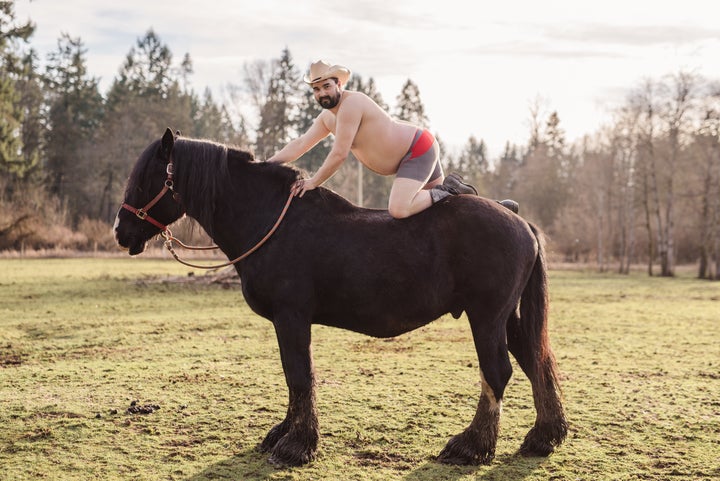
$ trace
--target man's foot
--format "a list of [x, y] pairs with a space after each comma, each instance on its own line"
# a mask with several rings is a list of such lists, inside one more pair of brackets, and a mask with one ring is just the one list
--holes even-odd
[[459, 174], [455, 173], [451, 173], [444, 179], [443, 184], [438, 187], [442, 187], [453, 195], [466, 194], [474, 195], [478, 195], [477, 189], [473, 186], [465, 182]]
[[431, 198], [433, 204], [451, 195], [457, 195], [464, 194], [477, 195], [477, 190], [472, 185], [465, 183], [460, 175], [455, 173], [450, 173], [444, 180], [442, 184], [432, 188], [430, 191]]
[[518, 214], [519, 210], [519, 205], [516, 201], [509, 199], [504, 199], [506, 200], [496, 201], [496, 202], [510, 210], [516, 214]]
[[[442, 184], [431, 189], [430, 192], [433, 204], [451, 195], [469, 194], [470, 195], [479, 195], [475, 187], [465, 182], [459, 174], [455, 173], [450, 173], [444, 180]], [[495, 201], [516, 214], [519, 212], [519, 205], [516, 201], [509, 199]]]

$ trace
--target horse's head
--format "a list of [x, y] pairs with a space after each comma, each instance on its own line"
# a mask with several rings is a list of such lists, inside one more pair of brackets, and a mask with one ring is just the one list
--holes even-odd
[[173, 168], [172, 155], [175, 138], [172, 131], [168, 128], [161, 140], [152, 142], [139, 157], [128, 180], [123, 203], [117, 215], [114, 228], [116, 241], [123, 248], [129, 250], [129, 255], [137, 255], [144, 251], [147, 241], [159, 233], [165, 230], [167, 226], [182, 217], [184, 209], [173, 189]]

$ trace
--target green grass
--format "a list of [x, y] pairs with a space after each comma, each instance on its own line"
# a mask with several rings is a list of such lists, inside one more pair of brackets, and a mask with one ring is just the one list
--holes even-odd
[[[250, 312], [237, 288], [158, 282], [154, 276], [184, 275], [188, 270], [170, 260], [134, 259], [0, 260], [0, 479], [101, 480], [412, 480], [708, 480], [720, 478], [720, 284], [685, 278], [667, 279], [562, 271], [551, 271], [551, 335], [562, 373], [565, 403], [571, 429], [566, 443], [548, 458], [522, 458], [514, 455], [535, 416], [528, 382], [517, 367], [506, 393], [496, 458], [490, 466], [456, 467], [437, 464], [434, 459], [451, 435], [460, 431], [472, 420], [478, 396], [478, 366], [466, 320], [447, 318], [397, 339], [379, 340], [331, 328], [313, 328], [321, 435], [319, 458], [307, 467], [276, 470], [255, 448], [268, 430], [285, 415], [287, 394], [272, 325]], [[149, 414], [128, 414], [132, 402], [160, 408]]]

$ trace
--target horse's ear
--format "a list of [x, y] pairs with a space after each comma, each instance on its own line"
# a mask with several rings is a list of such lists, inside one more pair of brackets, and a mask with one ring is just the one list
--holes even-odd
[[162, 138], [161, 145], [161, 150], [165, 158], [169, 159], [171, 153], [174, 145], [175, 137], [171, 129], [167, 128]]

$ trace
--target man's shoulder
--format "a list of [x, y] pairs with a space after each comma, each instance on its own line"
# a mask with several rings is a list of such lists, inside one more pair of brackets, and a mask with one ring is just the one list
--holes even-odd
[[376, 108], [377, 104], [368, 96], [362, 92], [352, 91], [346, 91], [347, 96], [340, 105], [340, 110], [350, 111], [349, 110], [362, 112], [363, 114], [372, 112]]
[[347, 95], [346, 100], [350, 100], [353, 102], [374, 102], [371, 98], [362, 92], [350, 90], [346, 90], [345, 92]]

